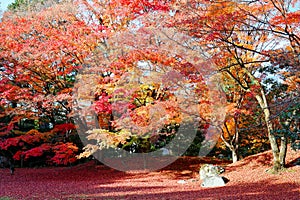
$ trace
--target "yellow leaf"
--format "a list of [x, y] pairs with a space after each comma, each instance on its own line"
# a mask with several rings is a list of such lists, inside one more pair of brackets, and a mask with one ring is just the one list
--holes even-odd
[[286, 46], [286, 50], [289, 51], [293, 51], [292, 47], [290, 46]]

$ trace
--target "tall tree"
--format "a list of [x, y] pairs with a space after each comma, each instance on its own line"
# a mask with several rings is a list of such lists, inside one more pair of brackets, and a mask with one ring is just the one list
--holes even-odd
[[[256, 76], [258, 71], [268, 65], [273, 65], [274, 69], [280, 63], [287, 63], [287, 66], [299, 66], [298, 50], [299, 46], [299, 18], [297, 18], [299, 11], [290, 10], [296, 1], [275, 1], [271, 0], [262, 2], [258, 1], [247, 1], [243, 2], [233, 1], [191, 1], [176, 6], [177, 11], [175, 17], [174, 24], [181, 30], [186, 32], [199, 40], [199, 44], [204, 48], [219, 68], [220, 72], [228, 74], [245, 92], [251, 93], [258, 103], [264, 113], [265, 123], [274, 157], [274, 170], [277, 171], [284, 167], [283, 156], [284, 149], [279, 149], [272, 122], [271, 112], [267, 98], [266, 91], [262, 83], [263, 77]], [[286, 67], [291, 78], [295, 77], [293, 72]], [[282, 137], [280, 142], [284, 148], [286, 139]], [[289, 53], [282, 53], [287, 51]]]
[[[95, 80], [93, 95], [97, 96], [94, 106], [98, 113], [100, 112], [113, 115], [111, 130], [96, 129], [89, 131], [89, 139], [103, 142], [96, 144], [88, 145], [83, 156], [89, 156], [99, 149], [110, 145], [115, 146], [130, 136], [150, 136], [154, 138], [160, 134], [170, 134], [166, 132], [160, 132], [166, 126], [177, 123], [182, 125], [202, 114], [201, 118], [211, 119], [215, 112], [207, 105], [212, 103], [211, 95], [207, 84], [203, 77], [205, 71], [209, 75], [210, 67], [208, 63], [203, 62], [202, 55], [198, 54], [187, 46], [183, 46], [179, 43], [183, 41], [190, 45], [194, 43], [193, 38], [179, 32], [169, 27], [165, 24], [159, 24], [170, 15], [167, 1], [112, 1], [108, 2], [80, 1], [90, 15], [85, 17], [92, 23], [96, 20], [113, 32], [98, 44], [99, 49], [90, 60], [90, 65], [102, 71], [103, 77], [94, 79], [94, 74], [88, 74], [79, 85], [87, 85], [91, 79]], [[93, 98], [87, 91], [78, 89], [78, 96], [85, 98], [86, 102]], [[199, 63], [203, 63], [203, 68], [199, 67]], [[199, 102], [203, 102], [203, 106], [199, 106]], [[199, 118], [197, 124], [192, 126], [199, 126]]]
[[[224, 87], [224, 92], [228, 95], [226, 95], [228, 103], [229, 103], [225, 120], [221, 128], [222, 133], [220, 135], [221, 139], [230, 150], [232, 154], [232, 162], [234, 163], [238, 161], [238, 151], [240, 143], [240, 126], [241, 116], [244, 112], [245, 115], [248, 112], [244, 109], [245, 93], [245, 92], [238, 87], [236, 86], [235, 82], [231, 83], [230, 82], [231, 79], [227, 76], [227, 78], [226, 77], [225, 77], [223, 81]], [[225, 83], [226, 79], [227, 79], [227, 84]]]
[[[0, 96], [2, 109], [0, 114], [10, 118], [10, 121], [6, 121], [1, 128], [1, 134], [5, 140], [1, 146], [6, 149], [9, 148], [7, 142], [11, 142], [20, 141], [19, 134], [24, 134], [12, 130], [20, 128], [22, 121], [29, 119], [47, 123], [53, 127], [59, 124], [66, 123], [66, 126], [73, 121], [71, 114], [72, 108], [72, 88], [74, 84], [76, 75], [79, 69], [83, 64], [83, 60], [89, 55], [96, 41], [95, 28], [86, 26], [85, 22], [76, 16], [77, 10], [72, 4], [55, 4], [50, 8], [45, 8], [34, 12], [20, 13], [7, 12], [4, 16], [0, 25], [1, 33], [1, 50], [0, 54], [1, 60], [1, 73], [0, 77], [1, 92]], [[62, 133], [67, 136], [57, 140], [52, 140], [58, 147], [62, 147], [61, 142], [69, 142], [70, 131], [66, 129], [62, 126], [62, 132], [57, 132], [55, 137]], [[36, 140], [40, 140], [39, 134], [35, 134]], [[9, 137], [16, 137], [15, 139]]]

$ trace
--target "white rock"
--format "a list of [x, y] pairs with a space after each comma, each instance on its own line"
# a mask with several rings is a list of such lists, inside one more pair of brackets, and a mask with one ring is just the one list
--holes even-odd
[[225, 182], [223, 178], [221, 176], [215, 175], [216, 176], [211, 176], [204, 178], [202, 183], [201, 186], [204, 187], [218, 187], [225, 186]]
[[177, 183], [180, 184], [186, 184], [186, 181], [184, 180], [178, 180]]

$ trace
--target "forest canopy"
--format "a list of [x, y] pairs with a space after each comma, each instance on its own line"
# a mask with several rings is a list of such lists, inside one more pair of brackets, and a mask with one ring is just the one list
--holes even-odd
[[286, 149], [289, 142], [295, 146], [299, 140], [299, 107], [300, 11], [295, 0], [279, 1], [275, 0], [259, 1], [216, 1], [196, 0], [188, 1], [166, 0], [161, 1], [155, 0], [132, 1], [120, 0], [67, 0], [59, 1], [35, 0], [31, 1], [15, 0], [4, 13], [0, 25], [0, 145], [1, 153], [12, 158], [22, 166], [36, 162], [59, 165], [67, 165], [78, 162], [79, 158], [90, 157], [105, 149], [121, 150], [126, 152], [148, 154], [166, 146], [175, 155], [206, 155], [213, 149], [210, 155], [224, 154], [235, 162], [240, 158], [271, 148], [273, 153], [273, 168], [276, 172], [285, 166]]

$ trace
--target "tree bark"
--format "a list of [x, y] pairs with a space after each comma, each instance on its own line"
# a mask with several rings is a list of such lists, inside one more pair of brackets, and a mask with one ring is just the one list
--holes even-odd
[[237, 150], [235, 149], [230, 150], [232, 151], [232, 162], [234, 163], [238, 161], [238, 157]]
[[273, 128], [272, 124], [270, 120], [270, 112], [266, 98], [266, 96], [262, 88], [260, 89], [261, 95], [256, 95], [256, 98], [260, 106], [263, 111], [266, 125], [267, 129], [268, 136], [270, 143], [272, 151], [273, 157], [273, 168], [274, 172], [278, 172], [281, 168], [279, 154], [279, 148], [277, 143], [276, 138], [273, 132]]
[[281, 168], [285, 168], [285, 162], [287, 150], [287, 138], [286, 136], [282, 136], [281, 138], [280, 151], [279, 155], [280, 165]]
[[[246, 72], [252, 81], [256, 83], [256, 84], [259, 88], [257, 89], [257, 93], [255, 96], [255, 97], [259, 104], [264, 114], [265, 121], [267, 129], [268, 136], [270, 143], [272, 151], [273, 157], [273, 170], [276, 174], [281, 168], [280, 155], [278, 143], [277, 144], [276, 138], [274, 134], [274, 131], [273, 126], [270, 119], [270, 111], [267, 100], [266, 95], [262, 86], [258, 80], [247, 70], [244, 72]], [[282, 158], [284, 159], [283, 161], [285, 162], [285, 157]]]
[[225, 146], [227, 146], [230, 150], [232, 154], [232, 162], [234, 163], [238, 161], [238, 145], [237, 143], [235, 144], [230, 143], [225, 139], [223, 133], [224, 135], [223, 129], [222, 132], [220, 136], [222, 140], [225, 144]]
[[281, 168], [285, 168], [285, 162], [287, 151], [287, 141], [288, 137], [287, 133], [289, 129], [293, 119], [296, 115], [297, 114], [297, 110], [296, 109], [292, 112], [292, 116], [286, 119], [285, 120], [283, 123], [281, 123], [284, 128], [286, 131], [282, 137], [280, 139], [281, 143], [280, 144], [280, 149], [279, 156]]

